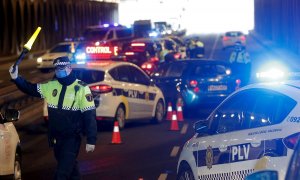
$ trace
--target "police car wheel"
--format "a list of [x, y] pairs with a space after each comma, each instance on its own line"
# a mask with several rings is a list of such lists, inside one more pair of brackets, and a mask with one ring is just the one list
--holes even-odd
[[125, 125], [125, 110], [123, 105], [119, 105], [116, 111], [115, 119], [118, 121], [119, 127], [120, 129], [124, 129]]
[[178, 174], [177, 176], [177, 180], [195, 180], [193, 173], [191, 169], [188, 165], [183, 165], [180, 169]]
[[15, 158], [14, 169], [14, 178], [12, 179], [19, 180], [21, 179], [21, 158], [19, 154], [19, 153], [16, 152]]
[[157, 123], [161, 123], [163, 121], [165, 113], [163, 112], [165, 112], [164, 109], [164, 105], [162, 100], [159, 100], [156, 105], [155, 114], [153, 120], [152, 118], [152, 122]]

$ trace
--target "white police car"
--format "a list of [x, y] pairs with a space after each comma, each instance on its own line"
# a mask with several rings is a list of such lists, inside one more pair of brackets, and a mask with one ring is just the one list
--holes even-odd
[[78, 42], [72, 41], [66, 41], [68, 42], [63, 42], [59, 43], [54, 46], [44, 54], [41, 56], [37, 58], [37, 68], [42, 72], [49, 72], [49, 70], [54, 68], [53, 63], [54, 59], [64, 56], [70, 56], [68, 57], [72, 58], [72, 53], [76, 52], [75, 51], [75, 49], [78, 44]]
[[[149, 76], [141, 69], [137, 66], [131, 63], [125, 62], [109, 61], [90, 62], [83, 64], [72, 64], [73, 72], [76, 74], [77, 78], [87, 83], [91, 90], [93, 95], [96, 107], [96, 116], [97, 120], [118, 120], [120, 128], [124, 128], [126, 121], [131, 120], [150, 119], [159, 124], [163, 120], [165, 113], [165, 102], [164, 97], [160, 89], [151, 82]], [[46, 114], [45, 110], [43, 114]]]
[[12, 109], [7, 109], [4, 114], [0, 113], [0, 179], [5, 178], [3, 177], [8, 177], [12, 179], [21, 179], [21, 153], [20, 142], [18, 134], [12, 122], [13, 122], [19, 119], [19, 111]]
[[292, 81], [283, 83], [265, 83], [248, 85], [236, 91], [226, 98], [209, 116], [206, 120], [196, 122], [194, 126], [196, 133], [184, 146], [179, 159], [177, 172], [179, 179], [242, 179], [247, 175], [257, 169], [272, 169], [278, 171], [281, 179], [283, 179], [288, 166], [289, 160], [293, 151], [294, 144], [297, 140], [300, 133], [300, 81]]

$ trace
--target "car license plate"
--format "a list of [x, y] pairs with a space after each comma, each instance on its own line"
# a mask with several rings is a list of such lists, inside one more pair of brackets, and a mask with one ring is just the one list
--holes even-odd
[[208, 87], [208, 91], [218, 91], [227, 90], [227, 86], [225, 85], [211, 85], [209, 86]]

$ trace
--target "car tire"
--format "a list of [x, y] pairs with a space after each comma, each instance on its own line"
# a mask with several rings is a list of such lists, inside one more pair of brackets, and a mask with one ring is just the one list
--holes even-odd
[[125, 118], [126, 114], [125, 109], [123, 105], [119, 105], [116, 111], [115, 118], [116, 121], [118, 121], [119, 127], [120, 129], [124, 129], [125, 125]]
[[161, 123], [163, 121], [165, 113], [165, 109], [164, 104], [162, 100], [159, 100], [156, 105], [155, 108], [155, 112], [154, 116], [152, 120], [153, 123]]
[[177, 177], [177, 180], [195, 180], [193, 173], [190, 167], [186, 164], [184, 164], [179, 170]]

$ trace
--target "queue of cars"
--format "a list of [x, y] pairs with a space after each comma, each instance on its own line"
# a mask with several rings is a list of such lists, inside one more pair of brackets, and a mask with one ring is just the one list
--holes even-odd
[[[162, 60], [160, 54], [166, 41], [170, 42], [176, 51], [183, 57], [175, 41], [170, 38], [140, 38], [131, 41], [121, 52], [118, 46], [113, 46], [104, 42], [93, 41], [82, 43], [77, 46], [77, 54], [73, 54], [73, 58], [79, 60], [81, 56], [93, 61], [77, 61], [73, 65], [73, 70], [77, 77], [87, 83], [91, 89], [96, 105], [97, 120], [110, 120], [119, 122], [119, 126], [122, 130], [129, 120], [150, 119], [156, 123], [162, 122], [165, 116], [166, 104], [170, 102], [175, 105], [180, 101], [183, 106], [183, 112], [187, 115], [192, 110], [211, 105], [216, 107], [206, 120], [197, 121], [194, 125], [195, 134], [190, 140], [186, 142], [180, 155], [177, 167], [177, 179], [183, 180], [194, 179], [243, 179], [259, 169], [270, 169], [273, 175], [282, 179], [286, 176], [288, 164], [299, 136], [299, 111], [298, 102], [300, 101], [298, 92], [300, 88], [299, 82], [275, 83], [265, 83], [249, 85], [241, 88], [241, 80], [231, 73], [231, 66], [224, 60], [183, 59], [168, 63], [156, 63]], [[226, 32], [222, 40], [224, 49], [240, 42], [244, 47], [246, 44], [246, 36], [238, 31]], [[123, 56], [122, 62], [111, 61], [112, 57]], [[248, 177], [256, 177], [256, 172]], [[102, 60], [97, 62], [93, 60]], [[81, 51], [84, 55], [80, 55]]]

